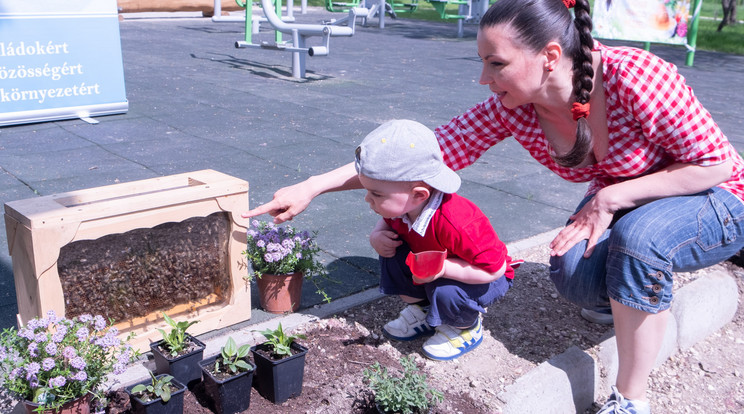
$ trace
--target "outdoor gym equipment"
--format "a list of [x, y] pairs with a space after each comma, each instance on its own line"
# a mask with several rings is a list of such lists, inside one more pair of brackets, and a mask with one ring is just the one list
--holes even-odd
[[[363, 19], [363, 25], [365, 26], [369, 25], [367, 19], [372, 18], [376, 16], [378, 17], [378, 27], [382, 29], [385, 27], [385, 14], [390, 13], [394, 18], [395, 14], [395, 10], [392, 3], [385, 0], [370, 0], [364, 2], [366, 8], [367, 3], [372, 3], [372, 6], [367, 9], [367, 15]], [[410, 9], [406, 11], [412, 11], [416, 9], [414, 7], [413, 10]], [[416, 2], [419, 0], [411, 0]]]
[[418, 8], [418, 0], [410, 0], [406, 1], [394, 0], [390, 0], [389, 3], [391, 7], [394, 14], [401, 13], [410, 13], [414, 11]]
[[326, 0], [325, 7], [327, 11], [337, 13], [337, 12], [346, 13], [351, 9], [355, 7], [360, 7], [361, 0], [350, 0], [346, 1], [330, 0]]
[[[254, 15], [252, 13], [252, 7], [250, 14], [246, 12], [243, 16], [222, 16], [220, 0], [215, 0], [215, 11], [211, 21], [216, 22], [247, 22], [245, 26], [246, 32], [250, 31], [251, 34], [259, 34], [260, 24], [268, 21], [266, 17]], [[295, 22], [293, 0], [287, 0], [287, 16], [281, 16], [281, 5], [278, 6], [277, 13], [284, 22]], [[240, 7], [246, 8], [249, 3], [252, 6], [252, 1], [244, 0], [245, 1], [235, 0], [237, 5]], [[301, 14], [306, 14], [306, 0], [302, 0]], [[250, 16], [250, 20], [246, 21], [247, 16]], [[277, 37], [278, 41], [281, 41], [281, 37]], [[250, 38], [246, 39], [250, 42]]]
[[[490, 5], [496, 0], [427, 0], [439, 14], [443, 20], [452, 19], [457, 19], [457, 37], [464, 37], [464, 22], [478, 24]], [[379, 20], [379, 28], [385, 28], [385, 12], [389, 13], [394, 17], [399, 13], [411, 13], [418, 8], [419, 0], [326, 0], [326, 9], [332, 12], [343, 11], [360, 4], [365, 5], [369, 10], [363, 21], [363, 25], [367, 26], [367, 19], [377, 16]], [[452, 10], [452, 5], [457, 6], [457, 13], [452, 13], [447, 10]]]
[[[457, 37], [464, 37], [464, 22], [478, 24], [483, 16], [489, 8], [490, 4], [489, 0], [428, 0], [439, 14], [442, 19], [457, 19]], [[448, 5], [456, 5], [458, 9], [456, 14], [448, 13], [446, 9]]]
[[[235, 48], [260, 48], [292, 52], [292, 76], [296, 78], [305, 78], [305, 69], [306, 53], [311, 56], [325, 56], [329, 54], [330, 46], [330, 38], [342, 36], [351, 37], [354, 33], [356, 17], [367, 17], [368, 10], [363, 8], [350, 8], [348, 17], [334, 21], [328, 24], [303, 24], [287, 22], [280, 18], [281, 10], [281, 0], [275, 0], [274, 5], [271, 0], [261, 0], [261, 5], [267, 20], [275, 31], [275, 43], [263, 42], [255, 45], [252, 41], [252, 34], [257, 33], [253, 29], [252, 4], [246, 0], [245, 35], [245, 41], [236, 41]], [[322, 46], [306, 47], [306, 39], [312, 36], [323, 36]], [[282, 33], [292, 34], [292, 41], [290, 45], [282, 40]], [[340, 26], [344, 22], [348, 26]]]
[[356, 7], [361, 7], [368, 8], [367, 16], [363, 20], [363, 25], [367, 27], [367, 19], [378, 16], [378, 26], [383, 29], [385, 25], [385, 13], [389, 13], [394, 19], [398, 13], [406, 12], [410, 13], [416, 10], [418, 6], [418, 0], [410, 0], [406, 1], [400, 0], [325, 0], [325, 9], [331, 12], [346, 12], [350, 9]]
[[[245, 21], [245, 16], [222, 15], [222, 7], [221, 0], [214, 0], [214, 12], [211, 20], [214, 22], [241, 22]], [[287, 22], [294, 22], [294, 9], [293, 0], [287, 0], [287, 15], [281, 18]], [[253, 16], [254, 34], [258, 33], [257, 27], [260, 22], [265, 22], [267, 21], [265, 17], [257, 16]], [[307, 14], [307, 0], [301, 0], [301, 9], [300, 7], [301, 14]], [[245, 3], [238, 0], [236, 0], [236, 4], [240, 7], [245, 7]]]

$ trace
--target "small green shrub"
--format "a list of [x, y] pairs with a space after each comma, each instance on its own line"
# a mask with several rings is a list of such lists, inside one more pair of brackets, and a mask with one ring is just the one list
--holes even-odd
[[290, 335], [284, 332], [284, 331], [280, 322], [276, 330], [269, 329], [259, 332], [267, 339], [264, 343], [269, 346], [273, 357], [278, 358], [284, 358], [292, 355], [290, 345], [297, 339], [305, 339], [307, 336], [300, 334], [294, 335]]
[[164, 375], [157, 378], [150, 370], [151, 384], [138, 384], [132, 388], [131, 393], [138, 397], [141, 401], [146, 402], [158, 399], [159, 398], [166, 403], [170, 400], [172, 391], [172, 383], [173, 377], [169, 375]]
[[186, 321], [176, 322], [166, 314], [162, 313], [165, 320], [171, 327], [171, 331], [167, 333], [162, 329], [158, 329], [162, 336], [164, 341], [163, 345], [166, 350], [174, 357], [186, 348], [186, 330], [192, 325], [199, 321]]
[[400, 358], [400, 362], [403, 368], [403, 373], [401, 377], [390, 374], [386, 367], [382, 367], [378, 362], [364, 370], [363, 374], [375, 396], [375, 401], [384, 412], [407, 414], [425, 412], [432, 406], [443, 400], [443, 393], [429, 386], [426, 381], [426, 375], [419, 372], [414, 360], [413, 356]]
[[250, 371], [253, 367], [243, 359], [250, 353], [250, 345], [242, 345], [239, 348], [233, 338], [229, 337], [225, 345], [221, 350], [221, 358], [217, 358], [215, 362], [215, 371], [236, 374], [240, 372]]

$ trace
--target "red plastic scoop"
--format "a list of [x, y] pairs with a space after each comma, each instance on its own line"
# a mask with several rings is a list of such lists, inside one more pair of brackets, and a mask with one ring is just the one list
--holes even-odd
[[447, 250], [443, 251], [427, 251], [416, 253], [410, 252], [406, 259], [406, 263], [411, 270], [412, 274], [418, 278], [424, 279], [438, 274], [443, 268], [445, 260], [447, 256]]

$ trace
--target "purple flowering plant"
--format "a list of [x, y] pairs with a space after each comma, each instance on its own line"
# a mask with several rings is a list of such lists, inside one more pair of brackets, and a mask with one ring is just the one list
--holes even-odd
[[252, 228], [247, 229], [247, 248], [243, 253], [252, 266], [252, 272], [246, 279], [251, 280], [254, 275], [259, 278], [264, 274], [281, 275], [287, 275], [298, 272], [302, 272], [304, 278], [311, 281], [316, 288], [316, 292], [322, 296], [326, 302], [330, 302], [330, 298], [319, 284], [321, 278], [330, 281], [326, 269], [317, 257], [321, 250], [315, 240], [316, 234], [305, 231], [300, 231], [291, 226], [280, 227], [270, 222], [252, 220]]
[[19, 329], [9, 328], [0, 333], [0, 381], [3, 387], [18, 397], [39, 404], [39, 410], [54, 410], [89, 393], [98, 394], [108, 375], [122, 373], [137, 354], [126, 341], [118, 338], [118, 330], [112, 326], [101, 316], [82, 315], [69, 319], [56, 316], [55, 311], [48, 311], [45, 317], [33, 319]]

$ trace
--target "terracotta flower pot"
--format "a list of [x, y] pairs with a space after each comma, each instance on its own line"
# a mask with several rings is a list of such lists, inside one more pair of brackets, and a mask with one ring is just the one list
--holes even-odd
[[[65, 404], [58, 410], [46, 410], [40, 412], [46, 414], [90, 414], [90, 408], [91, 394], [87, 393], [86, 395]], [[34, 411], [41, 405], [24, 399], [23, 403], [27, 414], [36, 414], [41, 413], [38, 411]]]
[[276, 275], [264, 274], [256, 280], [259, 294], [259, 301], [261, 308], [271, 313], [278, 314], [297, 311], [300, 306], [302, 291], [303, 274], [300, 272], [287, 275]]

